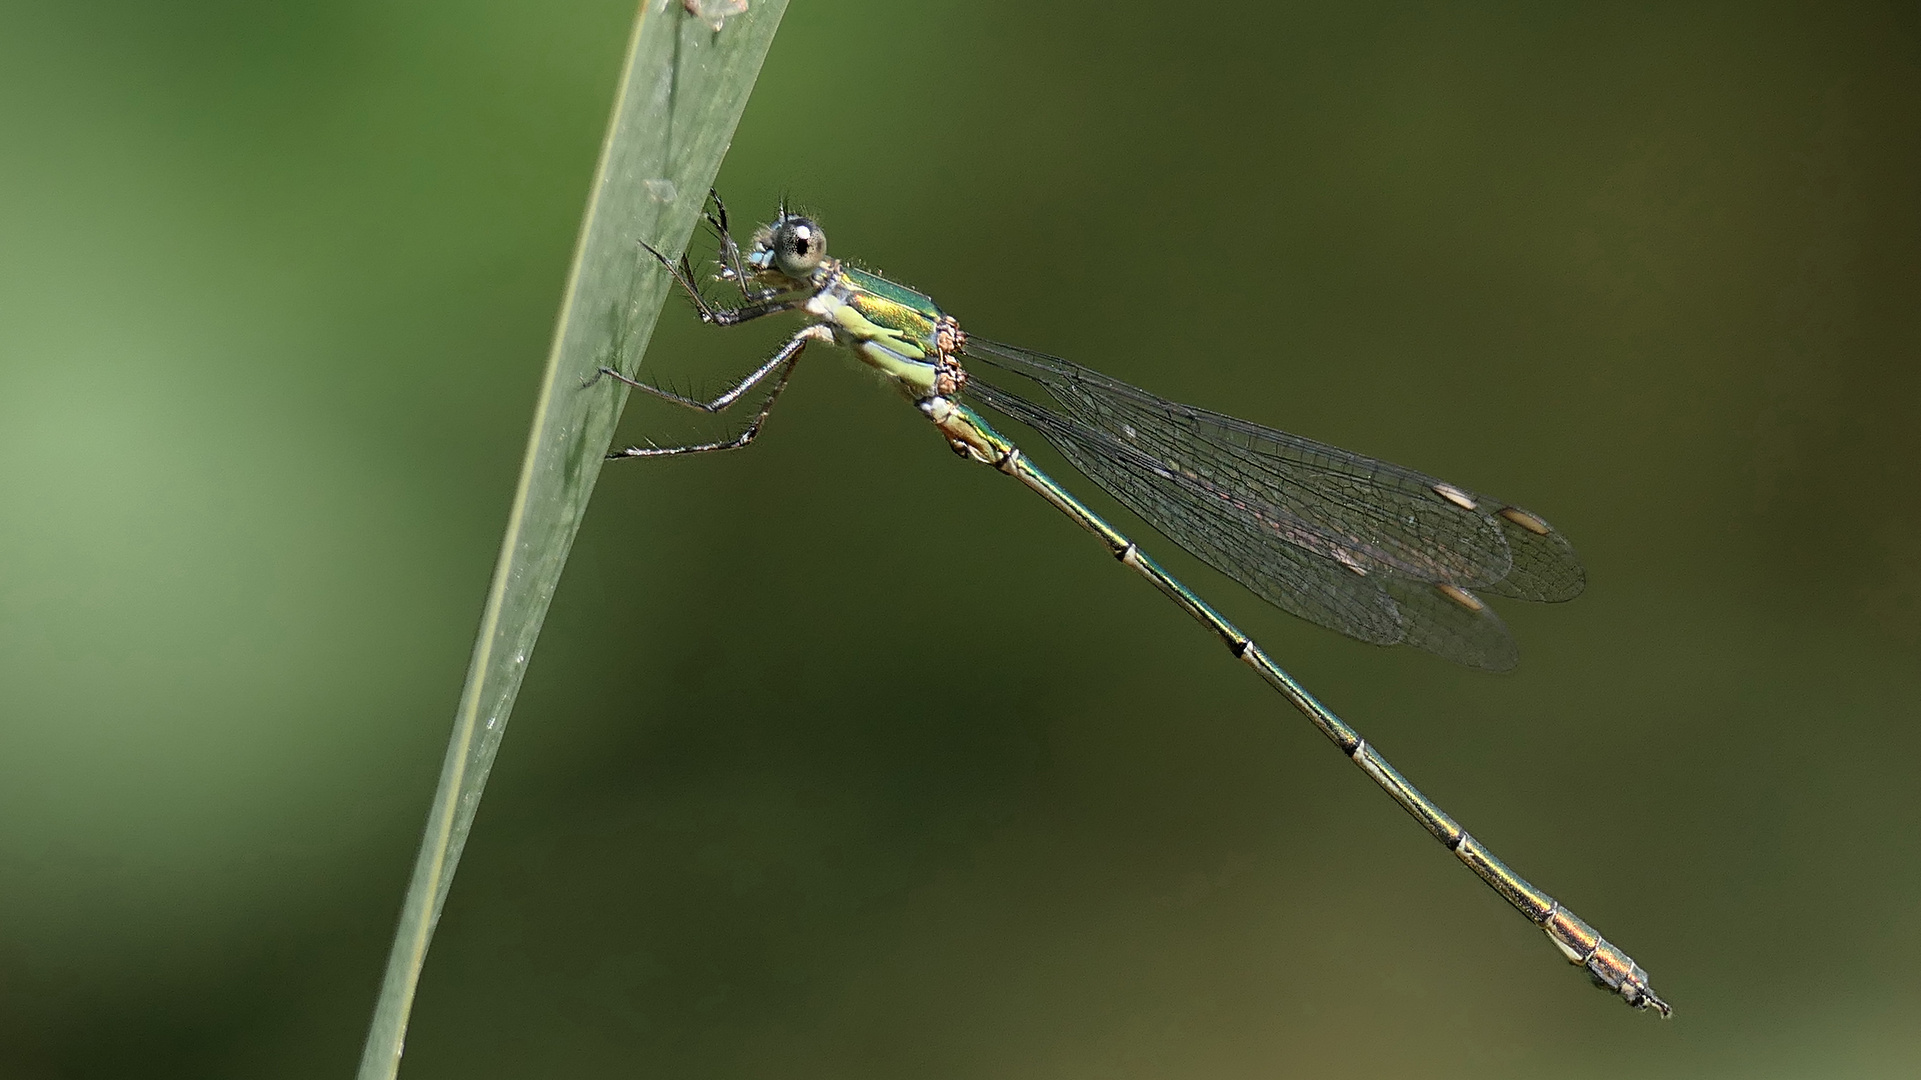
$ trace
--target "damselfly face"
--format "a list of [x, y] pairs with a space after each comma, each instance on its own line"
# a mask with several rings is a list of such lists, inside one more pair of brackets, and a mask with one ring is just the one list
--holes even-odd
[[798, 285], [811, 280], [826, 258], [826, 237], [819, 225], [809, 218], [783, 211], [775, 221], [758, 229], [752, 239], [745, 260], [757, 277], [779, 284]]

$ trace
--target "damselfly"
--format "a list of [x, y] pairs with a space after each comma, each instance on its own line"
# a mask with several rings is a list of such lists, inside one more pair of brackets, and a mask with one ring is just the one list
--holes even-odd
[[[1081, 471], [1172, 541], [1288, 612], [1363, 641], [1414, 646], [1472, 667], [1502, 671], [1517, 661], [1512, 637], [1477, 591], [1540, 602], [1569, 600], [1583, 589], [1585, 573], [1567, 541], [1540, 516], [1412, 470], [1163, 398], [1068, 361], [969, 336], [927, 296], [827, 255], [825, 234], [815, 221], [782, 208], [773, 222], [757, 230], [744, 250], [731, 238], [724, 204], [712, 194], [705, 217], [720, 239], [718, 280], [739, 288], [740, 306], [720, 307], [705, 298], [686, 255], [674, 260], [643, 244], [693, 300], [703, 322], [728, 327], [779, 313], [799, 313], [807, 324], [740, 383], [712, 400], [695, 400], [603, 368], [603, 373], [680, 406], [716, 414], [763, 386], [753, 419], [732, 438], [688, 445], [631, 447], [609, 458], [650, 458], [735, 449], [753, 442], [808, 344], [839, 345], [892, 380], [960, 456], [1016, 478], [1099, 539], [1111, 554], [1210, 630], [1309, 719], [1387, 793], [1491, 887], [1539, 927], [1569, 960], [1632, 1007], [1671, 1014], [1641, 967], [1561, 904], [1508, 868], [1246, 636], [1106, 521], [1037, 467], [973, 408], [980, 405], [1035, 430]], [[968, 361], [1023, 380], [1052, 401], [1046, 405], [988, 381]]]

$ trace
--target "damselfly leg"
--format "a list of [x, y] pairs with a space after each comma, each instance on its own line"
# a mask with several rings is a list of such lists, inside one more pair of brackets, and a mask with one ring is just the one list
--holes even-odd
[[766, 363], [729, 391], [709, 401], [703, 402], [629, 378], [608, 368], [601, 368], [601, 373], [681, 407], [716, 414], [731, 406], [749, 389], [778, 369], [779, 374], [750, 424], [739, 434], [729, 439], [670, 447], [630, 447], [607, 455], [608, 459], [673, 456], [743, 448], [757, 437], [780, 394], [787, 386], [804, 348], [811, 341], [833, 342], [831, 334], [819, 327], [808, 327], [794, 335]]

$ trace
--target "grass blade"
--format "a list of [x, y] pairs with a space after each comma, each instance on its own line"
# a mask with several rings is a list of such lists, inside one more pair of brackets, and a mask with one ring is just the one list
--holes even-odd
[[628, 391], [609, 379], [588, 385], [602, 365], [631, 372], [645, 347], [670, 281], [635, 242], [644, 239], [668, 253], [683, 250], [786, 5], [784, 0], [685, 6], [681, 0], [643, 0], [572, 266], [524, 463], [430, 816], [412, 877], [358, 1075], [361, 1080], [385, 1080], [396, 1075], [419, 973], [496, 750]]

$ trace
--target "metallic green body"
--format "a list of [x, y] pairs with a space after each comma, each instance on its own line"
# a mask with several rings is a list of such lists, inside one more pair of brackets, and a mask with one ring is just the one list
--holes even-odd
[[822, 319], [833, 330], [837, 343], [854, 351], [865, 362], [900, 382], [912, 398], [921, 399], [936, 392], [936, 327], [944, 315], [929, 297], [867, 272], [832, 261], [823, 264], [817, 276], [821, 281], [804, 309]]
[[[758, 232], [744, 259], [727, 234], [723, 207], [711, 219], [722, 234], [726, 276], [740, 282], [747, 305], [735, 310], [715, 310], [705, 303], [688, 270], [655, 253], [694, 298], [706, 320], [727, 325], [781, 312], [803, 312], [810, 321], [774, 357], [727, 394], [705, 403], [630, 380], [625, 381], [686, 406], [718, 412], [762, 378], [781, 373], [748, 431], [729, 441], [674, 448], [631, 448], [619, 456], [646, 457], [737, 448], [752, 440], [806, 343], [827, 341], [847, 349], [897, 383], [958, 454], [1017, 479], [1100, 540], [1110, 554], [1204, 626], [1314, 724], [1343, 753], [1464, 864], [1545, 933], [1566, 958], [1631, 1006], [1670, 1015], [1670, 1007], [1651, 990], [1646, 971], [1585, 923], [1500, 861], [1243, 633], [1068, 490], [1031, 464], [1023, 452], [959, 398], [970, 382], [960, 363], [964, 356], [1009, 355], [1009, 347], [994, 345], [985, 353], [970, 353], [959, 324], [924, 294], [825, 256], [825, 237], [810, 219], [788, 214]], [[999, 411], [1005, 401], [1043, 411], [985, 383], [975, 382], [997, 396], [983, 399]], [[1473, 509], [1470, 497], [1446, 484], [1434, 491], [1457, 506]], [[1347, 570], [1366, 572], [1350, 562]]]
[[1160, 592], [1212, 632], [1240, 659], [1307, 717], [1339, 749], [1464, 864], [1540, 929], [1571, 964], [1583, 968], [1595, 985], [1621, 996], [1630, 1006], [1670, 1015], [1670, 1007], [1652, 991], [1647, 973], [1633, 959], [1549, 895], [1512, 870], [1390, 764], [1372, 745], [1268, 656], [1260, 646], [1059, 483], [1033, 465], [1015, 444], [995, 430], [973, 408], [937, 397], [920, 405], [957, 452], [1016, 478], [1101, 541], [1118, 561], [1145, 578]]
[[862, 294], [858, 303], [867, 317], [877, 323], [908, 333], [931, 334], [934, 323], [945, 314], [930, 297], [873, 273], [841, 264], [840, 273], [846, 285]]

